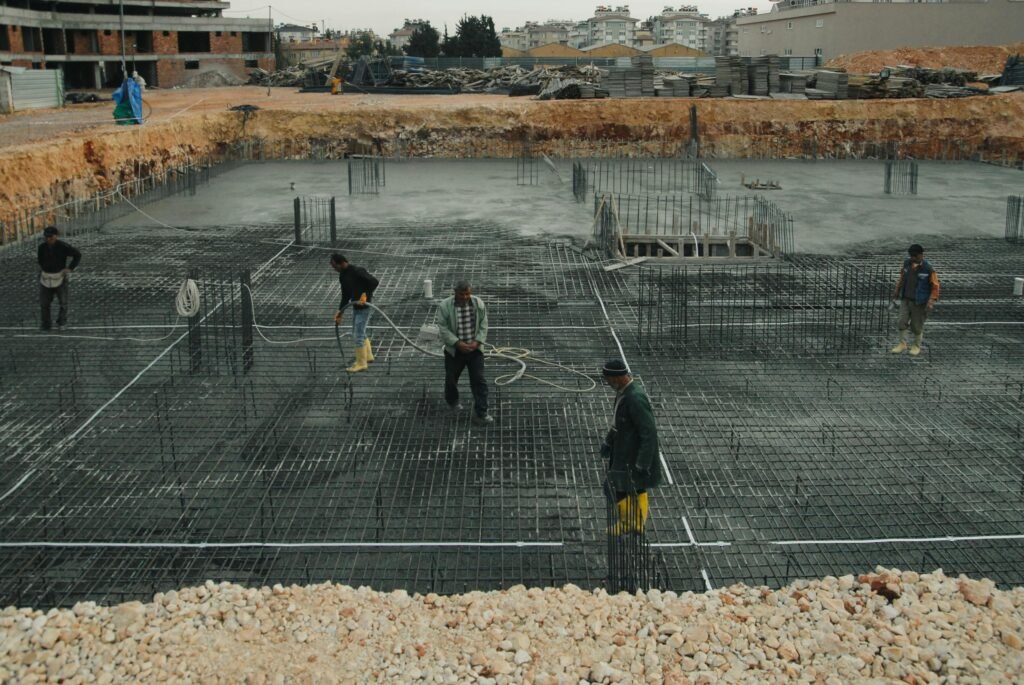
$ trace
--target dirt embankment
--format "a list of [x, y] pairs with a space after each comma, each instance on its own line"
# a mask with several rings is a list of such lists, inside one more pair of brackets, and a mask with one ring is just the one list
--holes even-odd
[[1009, 56], [1016, 54], [1024, 54], [1024, 42], [1010, 45], [998, 46], [964, 46], [921, 48], [903, 48], [891, 50], [861, 52], [848, 55], [840, 55], [827, 62], [826, 67], [841, 68], [852, 73], [875, 73], [887, 66], [908, 65], [937, 69], [948, 67], [972, 71], [980, 75], [1001, 73]]
[[[5, 148], [0, 159], [0, 222], [8, 223], [28, 212], [108, 190], [123, 182], [195, 159], [221, 160], [238, 144], [259, 141], [266, 157], [306, 158], [317, 145], [338, 157], [358, 146], [368, 146], [388, 155], [455, 158], [518, 154], [525, 140], [533, 152], [566, 157], [576, 155], [677, 155], [690, 141], [690, 105], [696, 105], [701, 153], [710, 158], [802, 156], [811, 140], [819, 157], [868, 157], [886, 143], [898, 143], [903, 153], [919, 158], [945, 158], [952, 144], [957, 146], [958, 156], [1024, 156], [1024, 94], [1016, 94], [958, 100], [782, 101], [690, 100], [620, 100], [535, 102], [488, 96], [389, 99], [385, 97], [309, 95], [308, 107], [296, 102], [260, 110], [245, 121], [242, 113], [197, 108], [162, 120], [158, 115], [142, 127], [101, 126], [36, 143]], [[160, 112], [160, 93], [153, 110]]]

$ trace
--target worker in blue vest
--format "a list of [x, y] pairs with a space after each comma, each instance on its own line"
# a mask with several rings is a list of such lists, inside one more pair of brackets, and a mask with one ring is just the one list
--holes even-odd
[[924, 257], [924, 248], [918, 244], [913, 244], [908, 249], [908, 258], [904, 260], [892, 299], [899, 301], [899, 315], [898, 319], [899, 343], [890, 350], [895, 354], [902, 353], [908, 349], [907, 340], [907, 328], [913, 332], [914, 339], [910, 347], [910, 355], [915, 356], [920, 354], [925, 322], [940, 294], [940, 284], [935, 270]]

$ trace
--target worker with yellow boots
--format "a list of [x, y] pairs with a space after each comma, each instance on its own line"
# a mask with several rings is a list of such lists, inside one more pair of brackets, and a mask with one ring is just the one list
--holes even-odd
[[648, 489], [658, 486], [662, 479], [656, 426], [650, 402], [644, 390], [635, 382], [623, 359], [613, 358], [604, 363], [602, 377], [616, 392], [612, 426], [602, 447], [602, 455], [608, 458], [607, 485], [616, 503], [617, 522], [612, 525], [607, 533], [617, 536], [629, 533], [643, 533], [649, 512]]
[[352, 324], [355, 352], [355, 362], [345, 370], [351, 373], [365, 371], [374, 360], [370, 339], [366, 335], [371, 310], [367, 305], [372, 299], [373, 293], [380, 283], [364, 268], [351, 264], [343, 254], [333, 253], [330, 259], [332, 268], [338, 273], [342, 293], [340, 304], [334, 318], [335, 324], [340, 324], [345, 309], [351, 304], [353, 308]]

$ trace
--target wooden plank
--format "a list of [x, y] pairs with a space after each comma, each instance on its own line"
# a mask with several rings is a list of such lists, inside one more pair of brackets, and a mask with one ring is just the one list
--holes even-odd
[[671, 247], [661, 239], [657, 239], [656, 242], [658, 245], [671, 255], [677, 257], [679, 256], [679, 252]]
[[603, 267], [606, 272], [614, 271], [645, 262], [649, 258], [645, 257], [639, 257], [637, 258], [629, 258], [625, 259], [621, 262], [607, 265]]

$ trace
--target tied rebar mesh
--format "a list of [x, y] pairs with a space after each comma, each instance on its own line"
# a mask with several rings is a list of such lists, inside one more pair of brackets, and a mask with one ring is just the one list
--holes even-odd
[[573, 189], [577, 199], [587, 191], [625, 195], [672, 195], [693, 194], [709, 200], [715, 196], [718, 182], [717, 175], [706, 163], [698, 159], [640, 159], [636, 158], [604, 159], [587, 158], [575, 161], [573, 165]]
[[537, 157], [534, 156], [531, 149], [528, 144], [523, 144], [519, 149], [515, 158], [516, 166], [516, 183], [520, 186], [534, 186], [539, 184], [540, 176]]
[[756, 197], [754, 201], [754, 212], [747, 237], [753, 242], [774, 256], [790, 255], [795, 253], [794, 218], [774, 203], [763, 198]]
[[903, 194], [918, 195], [918, 162], [911, 160], [888, 160], [885, 164], [884, 187], [885, 194]]
[[211, 270], [192, 268], [188, 277], [196, 283], [200, 297], [199, 312], [187, 319], [187, 345], [175, 346], [172, 369], [180, 373], [198, 374], [214, 376], [244, 374], [252, 369], [254, 362], [254, 315], [251, 292], [251, 277], [248, 271], [237, 273], [222, 273]]
[[386, 187], [386, 163], [384, 157], [372, 155], [351, 156], [348, 161], [348, 187], [349, 195], [366, 194], [379, 194], [381, 188]]
[[891, 278], [884, 267], [853, 266], [810, 259], [791, 262], [727, 266], [641, 267], [638, 271], [637, 339], [640, 349], [699, 355], [713, 349], [722, 354], [742, 352], [768, 355], [852, 352], [866, 350], [887, 325], [887, 295], [891, 290]]
[[1007, 196], [1007, 202], [1005, 232], [1005, 237], [1007, 241], [1016, 243], [1024, 241], [1024, 196]]
[[648, 521], [646, 512], [642, 511], [636, 491], [616, 492], [610, 483], [605, 482], [606, 514], [607, 561], [608, 573], [605, 586], [609, 593], [647, 591], [653, 588], [665, 589], [665, 578], [659, 567], [658, 558], [652, 549], [647, 532]]
[[588, 172], [582, 162], [574, 161], [572, 167], [573, 171], [572, 176], [572, 184], [573, 194], [576, 202], [581, 203], [585, 202], [589, 194], [588, 191], [589, 187]]
[[60, 230], [62, 237], [70, 239], [98, 230], [106, 224], [150, 203], [183, 193], [195, 195], [197, 186], [208, 183], [211, 177], [211, 164], [206, 160], [166, 168], [157, 173], [137, 177], [121, 183], [113, 189], [96, 193], [90, 197], [61, 204], [51, 208], [29, 212], [8, 223], [0, 222], [0, 246], [19, 244], [19, 249], [34, 250], [36, 246], [35, 240], [46, 226], [54, 225]]
[[607, 254], [614, 256], [617, 250], [624, 256], [627, 251], [622, 235], [674, 237], [675, 249], [680, 256], [712, 256], [712, 249], [699, 238], [716, 237], [748, 240], [765, 252], [777, 257], [795, 253], [794, 218], [775, 204], [758, 196], [706, 199], [700, 196], [634, 196], [604, 193], [594, 195], [594, 238]]
[[314, 243], [328, 243], [333, 246], [337, 241], [336, 200], [334, 196], [302, 196], [294, 198], [293, 205], [293, 219], [295, 242], [298, 245]]

